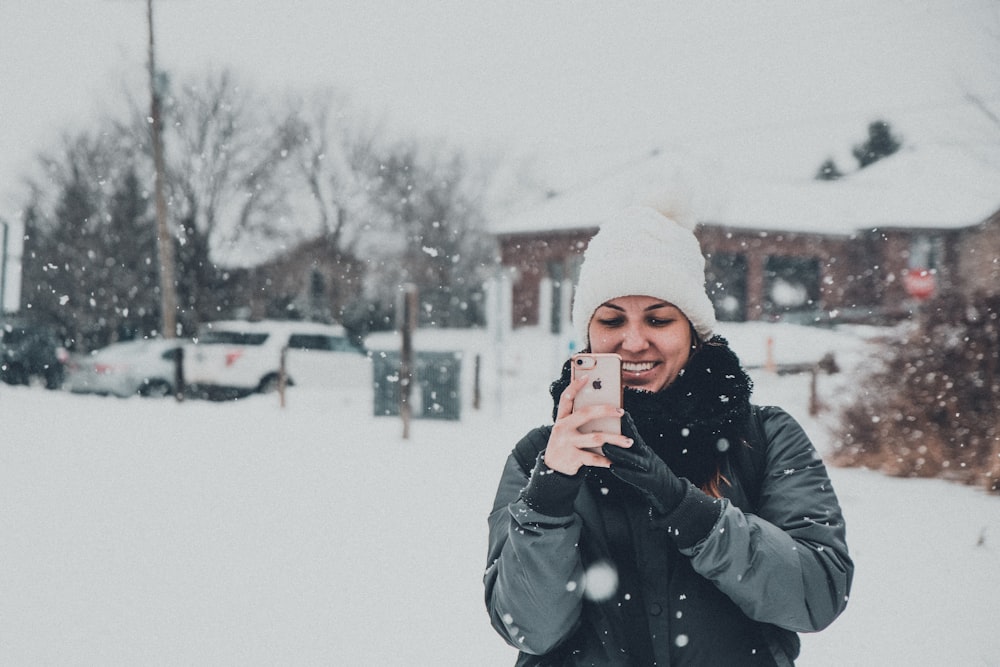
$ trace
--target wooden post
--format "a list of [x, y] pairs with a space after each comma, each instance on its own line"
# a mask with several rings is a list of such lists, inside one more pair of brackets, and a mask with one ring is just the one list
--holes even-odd
[[821, 371], [828, 375], [839, 372], [839, 367], [832, 352], [828, 352], [815, 364], [810, 368], [811, 376], [810, 388], [809, 411], [810, 416], [816, 416], [823, 407], [818, 395], [817, 380], [818, 376]]
[[808, 413], [811, 416], [815, 416], [819, 413], [820, 409], [817, 386], [817, 378], [819, 371], [819, 365], [813, 365], [810, 370], [811, 375], [810, 384], [810, 391]]
[[480, 386], [481, 378], [481, 355], [476, 353], [474, 363], [473, 403], [473, 410], [480, 410], [481, 400], [481, 390]]
[[418, 295], [416, 285], [406, 283], [403, 287], [403, 303], [401, 327], [402, 341], [400, 369], [400, 413], [403, 424], [403, 439], [408, 439], [410, 434], [410, 424], [412, 417], [412, 400], [413, 382], [415, 374], [415, 365], [413, 357], [413, 347], [412, 338], [417, 325]]
[[288, 348], [287, 345], [282, 347], [280, 354], [278, 384], [279, 404], [281, 408], [284, 408], [286, 404], [287, 368], [287, 354]]

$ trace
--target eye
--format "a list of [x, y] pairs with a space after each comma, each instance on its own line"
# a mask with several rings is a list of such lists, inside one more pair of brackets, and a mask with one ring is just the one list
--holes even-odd
[[648, 321], [649, 325], [655, 327], [660, 328], [668, 326], [676, 321], [674, 318], [649, 318]]
[[608, 327], [612, 327], [621, 326], [624, 322], [624, 318], [620, 317], [610, 317], [606, 318], [598, 318], [597, 321], [601, 326]]

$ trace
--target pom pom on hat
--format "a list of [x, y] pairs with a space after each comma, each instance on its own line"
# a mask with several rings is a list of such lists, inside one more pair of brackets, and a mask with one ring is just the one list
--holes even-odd
[[688, 230], [693, 232], [697, 224], [697, 219], [691, 205], [691, 200], [689, 196], [683, 195], [679, 190], [668, 192], [659, 193], [655, 196], [649, 197], [640, 204], [630, 208], [646, 208], [651, 209], [665, 218]]
[[588, 328], [593, 314], [602, 303], [623, 296], [642, 295], [662, 299], [679, 308], [690, 321], [702, 341], [711, 338], [716, 322], [713, 305], [705, 290], [705, 260], [693, 231], [696, 223], [694, 216], [676, 202], [660, 201], [655, 206], [630, 206], [605, 222], [590, 242], [585, 252], [574, 296], [571, 318], [579, 341], [589, 347]]

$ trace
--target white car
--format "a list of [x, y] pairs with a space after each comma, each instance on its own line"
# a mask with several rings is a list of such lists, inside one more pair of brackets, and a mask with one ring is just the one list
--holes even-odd
[[72, 357], [67, 365], [67, 372], [63, 387], [75, 393], [91, 393], [124, 397], [135, 396], [157, 397], [171, 395], [174, 390], [177, 351], [184, 341], [159, 339], [142, 339], [112, 344], [91, 353]]
[[208, 323], [202, 326], [194, 343], [185, 346], [184, 357], [185, 382], [193, 391], [218, 392], [240, 395], [255, 392], [274, 391], [278, 386], [284, 350], [286, 385], [311, 387], [370, 387], [371, 363], [362, 350], [353, 345], [342, 326], [316, 323], [265, 320], [256, 322], [240, 321], [222, 321]]

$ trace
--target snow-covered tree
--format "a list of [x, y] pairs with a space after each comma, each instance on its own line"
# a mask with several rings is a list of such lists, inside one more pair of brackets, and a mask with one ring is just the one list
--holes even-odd
[[[494, 253], [484, 233], [484, 197], [490, 186], [490, 169], [443, 145], [389, 138], [380, 128], [360, 123], [349, 111], [344, 98], [327, 92], [287, 100], [279, 106], [223, 72], [164, 86], [163, 116], [169, 227], [174, 238], [176, 289], [182, 335], [190, 335], [201, 322], [228, 316], [258, 315], [339, 319], [358, 331], [390, 325], [397, 292], [402, 282], [417, 282], [423, 298], [423, 323], [454, 327], [482, 321], [481, 278]], [[144, 105], [133, 99], [125, 120], [102, 119], [94, 131], [68, 135], [62, 144], [38, 158], [42, 173], [32, 181], [24, 206], [27, 235], [24, 285], [31, 308], [77, 322], [75, 330], [94, 329], [94, 343], [105, 343], [120, 332], [156, 330], [147, 320], [159, 313], [149, 124]]]
[[815, 175], [815, 180], [826, 180], [828, 181], [837, 180], [843, 177], [843, 173], [841, 172], [833, 158], [829, 158], [823, 162]]
[[857, 160], [860, 168], [864, 168], [883, 158], [896, 152], [902, 146], [902, 140], [894, 135], [888, 122], [880, 119], [869, 124], [867, 141], [854, 146], [852, 153]]
[[164, 98], [164, 136], [171, 218], [178, 241], [177, 260], [178, 304], [188, 329], [199, 321], [213, 318], [232, 305], [218, 300], [227, 293], [223, 286], [226, 264], [239, 263], [242, 249], [282, 235], [281, 221], [289, 214], [288, 194], [295, 175], [287, 159], [297, 144], [293, 118], [275, 116], [265, 98], [239, 82], [231, 72], [223, 71], [181, 84]]
[[492, 247], [484, 232], [483, 194], [489, 179], [471, 165], [463, 154], [442, 148], [432, 150], [408, 140], [391, 146], [379, 162], [374, 201], [381, 215], [377, 226], [385, 232], [386, 243], [364, 258], [371, 263], [371, 280], [382, 299], [394, 304], [401, 284], [410, 283], [417, 285], [421, 304], [420, 322], [430, 326], [465, 326], [482, 323], [482, 287], [485, 269], [492, 264]]
[[834, 458], [841, 464], [866, 466], [899, 476], [947, 477], [1000, 491], [1000, 297], [981, 294], [969, 299], [959, 294], [948, 294], [925, 304], [918, 324], [904, 339], [888, 342], [863, 378], [859, 379], [855, 399], [843, 412], [839, 451]]
[[141, 169], [126, 137], [115, 132], [113, 125], [105, 120], [100, 131], [64, 135], [57, 147], [39, 156], [40, 174], [28, 179], [29, 191], [23, 217], [25, 233], [22, 266], [22, 305], [32, 316], [57, 323], [86, 349], [104, 344], [118, 336], [155, 331], [159, 311], [155, 229], [148, 193], [141, 185]]

